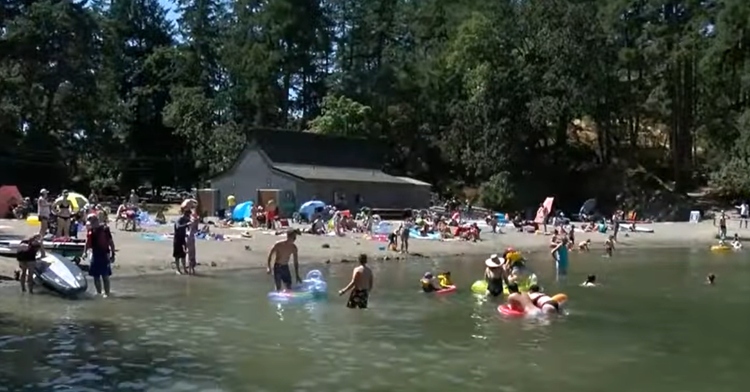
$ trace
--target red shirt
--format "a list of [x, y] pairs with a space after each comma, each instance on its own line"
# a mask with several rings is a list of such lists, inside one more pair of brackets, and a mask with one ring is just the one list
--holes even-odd
[[86, 247], [92, 250], [92, 252], [99, 253], [108, 253], [110, 249], [110, 243], [112, 239], [112, 235], [109, 227], [105, 226], [100, 226], [96, 228], [89, 229], [87, 234], [86, 241]]

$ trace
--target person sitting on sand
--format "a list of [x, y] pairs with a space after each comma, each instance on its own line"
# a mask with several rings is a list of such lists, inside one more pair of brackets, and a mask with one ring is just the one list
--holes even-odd
[[369, 299], [369, 294], [372, 290], [374, 280], [372, 271], [367, 265], [367, 255], [360, 253], [359, 260], [360, 265], [354, 268], [351, 280], [347, 286], [338, 292], [340, 296], [351, 290], [351, 293], [346, 305], [349, 309], [365, 309], [368, 307]]
[[580, 286], [583, 287], [595, 287], [599, 284], [596, 283], [596, 275], [595, 275], [591, 274], [593, 275], [588, 275], [586, 279]]
[[442, 286], [437, 278], [430, 272], [426, 272], [420, 282], [422, 289], [425, 293], [430, 293], [438, 291], [446, 288]]
[[509, 283], [508, 286], [509, 295], [507, 301], [509, 307], [513, 310], [521, 312], [530, 313], [534, 313], [538, 312], [538, 308], [534, 305], [532, 301], [527, 294], [521, 293], [517, 284], [515, 283]]
[[544, 314], [560, 313], [561, 310], [560, 305], [557, 301], [543, 292], [538, 284], [532, 284], [529, 288], [528, 296], [534, 306], [540, 309]]
[[710, 285], [714, 285], [715, 283], [715, 278], [716, 278], [714, 274], [712, 273], [710, 274], [708, 274], [706, 278], [706, 284]]
[[587, 252], [590, 251], [590, 247], [591, 241], [592, 240], [588, 239], [584, 241], [583, 241], [578, 244], [578, 247], [579, 251], [583, 251]]
[[503, 285], [506, 279], [503, 267], [505, 260], [498, 257], [498, 254], [493, 254], [485, 262], [486, 268], [484, 274], [485, 279], [487, 283], [487, 291], [490, 296], [495, 297], [502, 295], [503, 291]]
[[612, 257], [615, 249], [615, 244], [614, 246], [615, 239], [613, 235], [610, 235], [604, 244], [605, 250], [605, 256], [608, 257]]

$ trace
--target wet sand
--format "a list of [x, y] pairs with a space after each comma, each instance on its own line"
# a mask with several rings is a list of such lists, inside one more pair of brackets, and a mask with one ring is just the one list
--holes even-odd
[[[531, 254], [543, 254], [549, 247], [550, 236], [521, 233], [504, 227], [503, 234], [492, 234], [483, 229], [482, 242], [410, 240], [410, 256], [379, 249], [386, 243], [366, 239], [360, 234], [350, 234], [345, 237], [315, 236], [304, 234], [297, 239], [301, 263], [336, 263], [352, 261], [361, 253], [367, 254], [371, 260], [402, 261], [423, 257], [438, 258], [460, 256], [474, 256], [482, 260], [492, 253], [499, 253], [509, 245]], [[198, 273], [232, 269], [265, 268], [268, 251], [274, 242], [284, 237], [251, 230], [252, 238], [235, 239], [228, 241], [197, 240]], [[113, 230], [114, 238], [118, 252], [113, 274], [115, 278], [156, 274], [175, 273], [171, 264], [172, 240], [150, 241], [142, 238], [142, 232], [128, 232]], [[621, 233], [617, 246], [623, 249], [634, 248], [681, 247], [708, 247], [715, 242], [716, 229], [709, 220], [699, 223], [658, 223], [638, 226], [653, 228], [655, 233]], [[0, 236], [27, 235], [37, 230], [23, 221], [0, 220]], [[591, 252], [602, 252], [605, 234], [576, 232], [576, 243], [591, 238]], [[13, 258], [0, 258], [0, 277], [12, 277], [16, 264]], [[171, 225], [146, 228], [145, 232], [158, 233], [171, 233]], [[736, 229], [737, 222], [730, 222], [729, 236], [737, 232], [742, 236], [750, 231]], [[239, 235], [244, 231], [232, 229], [212, 229], [216, 233]]]

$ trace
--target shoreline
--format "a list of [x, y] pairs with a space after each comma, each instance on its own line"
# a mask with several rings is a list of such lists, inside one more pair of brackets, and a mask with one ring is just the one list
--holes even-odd
[[[482, 242], [410, 240], [410, 255], [380, 249], [387, 244], [366, 239], [360, 234], [349, 234], [345, 237], [317, 236], [302, 234], [297, 240], [301, 266], [354, 263], [359, 254], [366, 254], [371, 262], [406, 262], [422, 259], [463, 258], [487, 258], [490, 254], [499, 253], [511, 246], [533, 257], [549, 249], [550, 235], [520, 233], [502, 228], [503, 234], [492, 234], [483, 229]], [[250, 232], [253, 237], [225, 241], [199, 240], [197, 244], [198, 274], [207, 275], [244, 270], [264, 269], [268, 251], [275, 242], [283, 238], [257, 230]], [[149, 241], [142, 238], [142, 232], [127, 232], [113, 230], [114, 240], [119, 254], [113, 269], [113, 280], [123, 280], [146, 276], [176, 275], [172, 265], [172, 241]], [[709, 220], [699, 223], [686, 222], [645, 224], [639, 226], [653, 228], [655, 233], [633, 233], [622, 231], [618, 235], [617, 249], [700, 248], [708, 249], [715, 242], [716, 229]], [[7, 220], [0, 222], [0, 226], [5, 226], [0, 235], [30, 235], [37, 229], [21, 221]], [[576, 232], [576, 242], [591, 239], [591, 252], [603, 252], [603, 244], [608, 236], [604, 234]], [[0, 258], [0, 277], [12, 277], [17, 263], [11, 258]], [[148, 233], [164, 234], [171, 231], [171, 225], [145, 228]], [[214, 233], [239, 235], [241, 230], [211, 228]], [[0, 286], [16, 282], [12, 280], [2, 280]], [[750, 230], [735, 230], [742, 235]], [[730, 229], [727, 236], [732, 236], [735, 231]]]

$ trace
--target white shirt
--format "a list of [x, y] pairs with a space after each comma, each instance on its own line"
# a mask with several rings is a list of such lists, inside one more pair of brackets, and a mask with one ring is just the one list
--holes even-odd
[[747, 203], [743, 203], [740, 207], [740, 214], [744, 216], [747, 216], [750, 208], [749, 207]]
[[49, 217], [51, 213], [51, 209], [50, 204], [44, 197], [39, 197], [38, 201], [37, 199], [38, 215], [40, 217]]

